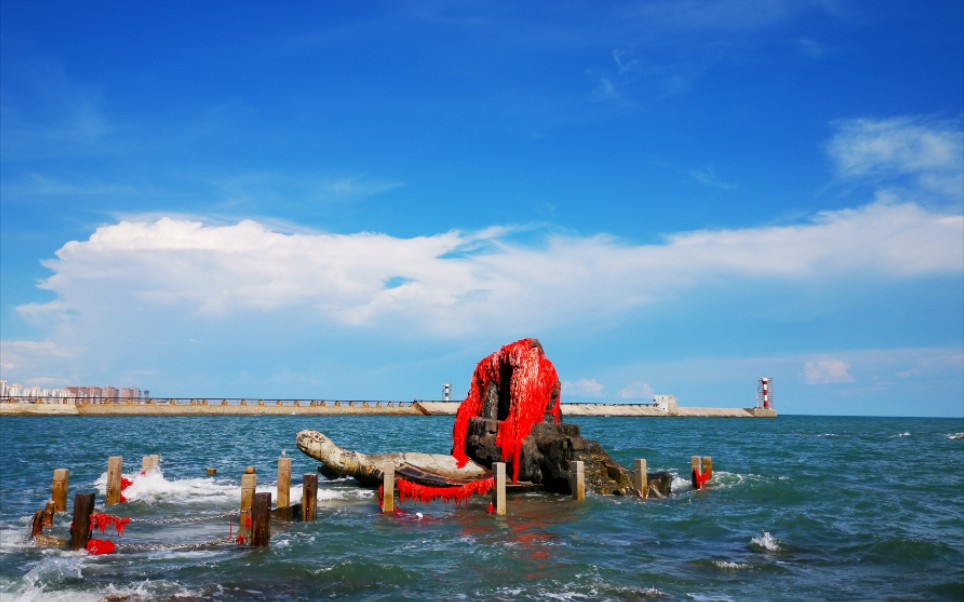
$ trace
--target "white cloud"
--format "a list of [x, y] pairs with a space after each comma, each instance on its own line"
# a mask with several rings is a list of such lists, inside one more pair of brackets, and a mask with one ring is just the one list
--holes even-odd
[[562, 395], [567, 398], [576, 397], [602, 398], [605, 394], [603, 385], [594, 379], [590, 379], [582, 378], [575, 382], [562, 381]]
[[933, 212], [916, 205], [881, 202], [855, 209], [822, 213], [803, 225], [689, 232], [672, 236], [662, 244], [632, 246], [602, 235], [585, 238], [553, 235], [534, 247], [511, 242], [506, 229], [446, 233], [405, 239], [382, 234], [281, 233], [249, 219], [232, 225], [206, 225], [201, 222], [167, 218], [141, 222], [127, 221], [99, 228], [87, 241], [66, 243], [46, 266], [54, 273], [40, 284], [58, 297], [52, 303], [21, 306], [20, 311], [35, 321], [70, 316], [81, 322], [108, 311], [113, 318], [128, 311], [175, 310], [201, 320], [231, 315], [291, 312], [318, 321], [355, 327], [404, 326], [429, 334], [452, 337], [493, 330], [510, 333], [564, 324], [590, 313], [620, 312], [655, 303], [706, 283], [735, 278], [778, 278], [789, 284], [859, 275], [887, 279], [961, 273], [964, 268], [963, 217]]
[[648, 383], [641, 381], [634, 381], [629, 384], [618, 391], [617, 398], [621, 400], [632, 400], [651, 401], [656, 394], [655, 389]]
[[828, 153], [836, 165], [839, 175], [844, 179], [862, 178], [887, 179], [909, 175], [918, 189], [948, 196], [959, 201], [962, 194], [962, 172], [964, 168], [964, 134], [959, 123], [943, 122], [920, 116], [903, 116], [885, 119], [855, 119], [836, 122], [837, 132], [827, 146]]
[[839, 383], [852, 382], [856, 379], [850, 375], [849, 371], [851, 367], [849, 363], [839, 359], [827, 358], [820, 358], [811, 361], [807, 361], [805, 365], [805, 382], [808, 384], [830, 384]]

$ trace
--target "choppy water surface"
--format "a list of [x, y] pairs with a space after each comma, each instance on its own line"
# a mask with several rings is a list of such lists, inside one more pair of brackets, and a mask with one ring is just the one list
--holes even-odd
[[[320, 481], [317, 522], [274, 523], [270, 548], [255, 551], [228, 544], [197, 546], [235, 535], [241, 475], [248, 464], [258, 468], [260, 490], [276, 496], [277, 460], [283, 450], [294, 459], [293, 501], [300, 500], [300, 475], [316, 471], [316, 463], [296, 450], [294, 435], [305, 427], [320, 430], [344, 447], [371, 453], [404, 450], [447, 453], [451, 445], [452, 418], [334, 417], [287, 417], [222, 418], [0, 418], [0, 597], [4, 600], [309, 600], [333, 598], [374, 600], [545, 599], [574, 600], [964, 600], [964, 421], [956, 419], [844, 418], [784, 416], [776, 420], [706, 419], [573, 418], [585, 437], [597, 440], [619, 461], [630, 468], [635, 458], [647, 458], [650, 469], [679, 472], [673, 498], [649, 501], [593, 496], [581, 504], [559, 495], [510, 496], [508, 517], [487, 515], [488, 500], [479, 498], [464, 506], [402, 504], [401, 515], [380, 515], [374, 495], [348, 481]], [[27, 538], [33, 514], [49, 499], [54, 468], [70, 469], [70, 507], [75, 493], [97, 491], [99, 508], [103, 503], [108, 456], [123, 455], [131, 502], [110, 508], [109, 513], [133, 519], [122, 536], [103, 534], [118, 544], [118, 553], [109, 557], [34, 548]], [[708, 489], [694, 492], [687, 483], [690, 455], [712, 455], [715, 473]], [[142, 455], [161, 454], [162, 474], [137, 477]], [[66, 535], [69, 515], [58, 516], [53, 534]], [[217, 468], [217, 477], [205, 476], [208, 467]]]

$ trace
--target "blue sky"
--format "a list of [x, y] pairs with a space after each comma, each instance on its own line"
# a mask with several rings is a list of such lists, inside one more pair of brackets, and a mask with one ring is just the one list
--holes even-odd
[[961, 1], [881, 2], [758, 0], [582, 3], [430, 2], [186, 4], [4, 2], [0, 22], [0, 234], [0, 368], [7, 381], [56, 387], [72, 384], [134, 386], [162, 396], [378, 399], [439, 398], [443, 382], [464, 398], [476, 362], [508, 342], [538, 337], [564, 382], [563, 401], [647, 402], [656, 393], [675, 394], [683, 406], [753, 406], [758, 376], [771, 376], [777, 410], [799, 414], [964, 416], [964, 18]]

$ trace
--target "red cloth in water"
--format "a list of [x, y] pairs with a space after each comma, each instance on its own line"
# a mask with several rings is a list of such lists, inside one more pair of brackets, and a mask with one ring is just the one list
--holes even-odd
[[698, 490], [704, 488], [707, 482], [708, 483], [712, 476], [712, 469], [708, 469], [706, 473], [699, 473], [695, 470], [692, 471], [692, 483], [694, 484], [694, 488]]
[[87, 550], [90, 555], [98, 555], [111, 554], [116, 551], [116, 546], [111, 540], [104, 540], [90, 539], [87, 544]]
[[469, 394], [459, 407], [453, 432], [453, 456], [461, 468], [469, 459], [465, 452], [465, 445], [470, 419], [481, 415], [487, 384], [500, 382], [500, 368], [504, 363], [513, 367], [509, 390], [510, 402], [509, 415], [499, 423], [496, 444], [502, 452], [502, 457], [513, 466], [513, 482], [517, 482], [521, 465], [521, 454], [523, 443], [535, 424], [542, 422], [547, 411], [552, 414], [557, 424], [561, 418], [560, 397], [549, 409], [549, 404], [559, 382], [555, 367], [545, 356], [541, 346], [533, 339], [524, 339], [506, 346], [480, 361], [473, 375]]
[[420, 485], [403, 479], [396, 479], [400, 502], [410, 499], [422, 503], [427, 504], [436, 499], [442, 499], [447, 503], [454, 500], [456, 504], [464, 502], [473, 495], [484, 495], [490, 492], [496, 483], [494, 478], [475, 481], [461, 486], [445, 487], [433, 487]]

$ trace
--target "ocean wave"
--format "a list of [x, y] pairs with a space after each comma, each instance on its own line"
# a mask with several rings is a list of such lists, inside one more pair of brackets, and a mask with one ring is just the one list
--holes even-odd
[[910, 437], [911, 435], [911, 433], [909, 432], [905, 432], [892, 436], [897, 438]]
[[82, 578], [82, 560], [79, 554], [69, 556], [46, 557], [31, 569], [17, 582], [4, 585], [2, 598], [13, 602], [54, 601], [72, 601], [98, 600], [103, 597], [99, 594], [73, 590], [60, 589], [68, 582]]
[[[123, 490], [124, 497], [130, 502], [142, 502], [150, 505], [164, 503], [225, 504], [236, 502], [240, 495], [240, 484], [228, 480], [208, 477], [168, 480], [161, 469], [146, 474], [138, 473], [123, 476], [132, 483]], [[371, 499], [375, 496], [372, 490], [336, 484], [332, 487], [320, 486], [317, 491], [318, 502], [331, 501], [358, 501]], [[301, 502], [303, 495], [303, 485], [294, 483], [290, 489], [289, 497], [292, 504]], [[278, 500], [278, 491], [277, 484], [259, 484], [255, 491], [272, 493], [272, 500]], [[94, 484], [100, 495], [106, 496], [107, 480], [107, 473], [103, 472]]]
[[751, 543], [758, 547], [770, 552], [776, 552], [782, 550], [777, 540], [770, 533], [765, 531], [761, 535], [751, 538]]
[[948, 439], [953, 440], [964, 440], [964, 432], [959, 432], [961, 433], [953, 433], [945, 435]]
[[712, 564], [718, 568], [723, 570], [732, 571], [744, 570], [750, 568], [750, 564], [732, 561], [722, 560], [713, 560]]

